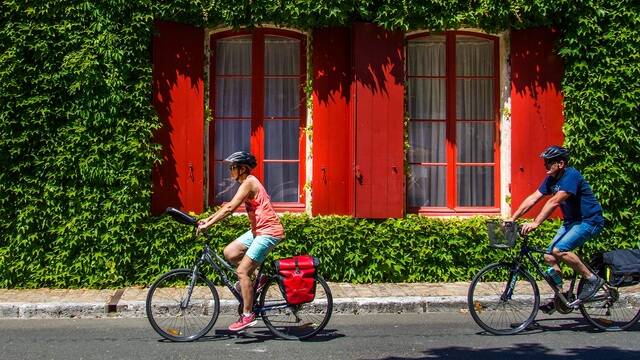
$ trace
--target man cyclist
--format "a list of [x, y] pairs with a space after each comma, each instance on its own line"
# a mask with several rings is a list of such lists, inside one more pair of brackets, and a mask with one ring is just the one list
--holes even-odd
[[251, 277], [273, 247], [284, 238], [284, 230], [273, 208], [270, 198], [265, 189], [258, 179], [250, 173], [257, 166], [256, 158], [248, 152], [240, 151], [230, 155], [223, 161], [229, 165], [232, 178], [241, 184], [231, 201], [225, 204], [215, 213], [203, 220], [199, 221], [198, 232], [203, 230], [231, 215], [243, 202], [251, 223], [251, 229], [226, 246], [223, 252], [226, 259], [237, 266], [237, 271], [243, 303], [243, 313], [238, 321], [229, 326], [230, 331], [240, 331], [257, 323], [256, 316], [252, 311], [254, 296]]
[[[592, 297], [603, 284], [604, 280], [590, 271], [572, 251], [602, 231], [604, 223], [601, 206], [595, 197], [590, 186], [578, 170], [569, 166], [569, 152], [563, 147], [553, 145], [543, 151], [540, 156], [543, 160], [547, 175], [537, 190], [527, 197], [510, 219], [513, 222], [523, 215], [545, 196], [550, 196], [540, 212], [533, 221], [523, 225], [521, 231], [525, 235], [535, 230], [559, 205], [563, 215], [563, 223], [548, 248], [545, 260], [561, 278], [561, 270], [559, 266], [559, 261], [564, 262], [588, 280], [578, 295], [578, 299], [583, 301]], [[540, 308], [544, 311], [550, 313], [555, 309], [547, 304]]]

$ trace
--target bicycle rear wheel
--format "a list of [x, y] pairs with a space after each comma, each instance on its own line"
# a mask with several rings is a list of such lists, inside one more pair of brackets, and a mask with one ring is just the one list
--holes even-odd
[[263, 321], [269, 330], [274, 334], [284, 339], [293, 340], [300, 340], [307, 339], [316, 335], [326, 326], [332, 314], [333, 306], [333, 301], [331, 292], [326, 282], [319, 274], [316, 278], [316, 292], [314, 302], [297, 305], [288, 305], [281, 291], [279, 284], [279, 280], [275, 277], [271, 278], [261, 293], [259, 304]]
[[[598, 329], [608, 331], [618, 331], [625, 330], [631, 327], [640, 320], [640, 284], [623, 287], [614, 287], [610, 285], [606, 285], [600, 288], [596, 294], [588, 301], [579, 306], [580, 311], [588, 322]], [[577, 289], [579, 294], [586, 281], [583, 277], [579, 283]]]
[[483, 329], [495, 335], [503, 335], [514, 334], [524, 330], [533, 322], [537, 313], [539, 304], [539, 288], [530, 274], [522, 269], [512, 273], [510, 264], [502, 263], [496, 263], [483, 268], [474, 278], [469, 288], [468, 295], [468, 308], [475, 322]]
[[157, 333], [168, 340], [181, 342], [197, 340], [211, 330], [218, 317], [220, 303], [218, 294], [213, 284], [201, 274], [197, 274], [195, 283], [187, 303], [187, 299], [192, 278], [193, 271], [188, 269], [175, 269], [161, 276], [149, 289], [146, 301], [146, 311], [149, 322]]

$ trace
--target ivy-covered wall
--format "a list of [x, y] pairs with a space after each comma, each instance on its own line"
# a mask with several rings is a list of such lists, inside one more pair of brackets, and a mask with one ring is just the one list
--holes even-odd
[[[640, 135], [638, 131], [640, 94], [640, 5], [634, 0], [511, 0], [454, 1], [334, 0], [255, 0], [251, 2], [190, 0], [160, 2], [149, 0], [54, 0], [32, 1], [4, 0], [0, 7], [0, 287], [77, 286], [104, 287], [146, 282], [168, 268], [189, 263], [196, 245], [188, 240], [188, 229], [150, 217], [151, 168], [159, 158], [151, 133], [160, 126], [151, 104], [151, 42], [154, 20], [171, 20], [203, 26], [255, 26], [266, 23], [306, 29], [332, 25], [346, 25], [353, 21], [370, 21], [389, 28], [439, 30], [464, 26], [492, 30], [555, 25], [562, 34], [557, 48], [565, 63], [565, 134], [577, 166], [582, 169], [604, 205], [609, 226], [601, 239], [601, 247], [639, 247], [640, 222]], [[277, 251], [282, 254], [304, 251], [322, 252], [332, 280], [361, 281], [440, 281], [465, 279], [496, 254], [479, 245], [485, 241], [476, 219], [442, 221], [412, 217], [384, 222], [336, 218], [287, 217], [288, 243]], [[220, 244], [238, 234], [242, 219], [231, 219], [216, 229], [224, 236]], [[457, 256], [469, 257], [466, 249], [474, 249], [474, 262], [442, 262]], [[418, 242], [406, 248], [393, 239], [412, 239]], [[385, 253], [367, 255], [368, 248], [385, 249]], [[327, 226], [343, 237], [328, 237]], [[402, 226], [402, 237], [390, 236]]]

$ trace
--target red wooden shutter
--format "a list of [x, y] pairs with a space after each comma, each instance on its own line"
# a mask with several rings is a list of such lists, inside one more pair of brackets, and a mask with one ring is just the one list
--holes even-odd
[[[557, 32], [547, 27], [511, 31], [511, 113], [512, 131], [511, 182], [512, 210], [516, 209], [528, 195], [535, 191], [545, 176], [544, 167], [539, 155], [546, 147], [555, 144], [563, 144], [563, 97], [561, 91], [561, 82], [563, 74], [562, 61], [554, 51], [554, 43], [557, 37]], [[539, 204], [528, 212], [527, 217], [535, 217], [543, 204]]]
[[404, 55], [404, 33], [387, 31], [373, 24], [355, 23], [353, 26], [352, 39], [354, 78], [352, 85], [352, 106], [355, 135], [355, 217], [376, 218], [402, 217], [404, 212], [405, 195], [404, 188]]
[[330, 214], [351, 215], [352, 196], [349, 184], [353, 181], [352, 166], [352, 151], [353, 145], [350, 127], [349, 106], [351, 72], [350, 59], [350, 28], [324, 28], [315, 30], [313, 35], [313, 150], [312, 211], [313, 215], [326, 215]]
[[204, 29], [171, 22], [157, 22], [155, 25], [156, 33], [153, 39], [153, 103], [163, 126], [155, 135], [155, 141], [162, 145], [162, 164], [155, 166], [153, 173], [153, 193], [151, 201], [152, 214], [159, 214], [168, 206], [176, 207], [186, 211], [202, 212], [203, 206], [204, 96], [203, 88], [204, 68]]

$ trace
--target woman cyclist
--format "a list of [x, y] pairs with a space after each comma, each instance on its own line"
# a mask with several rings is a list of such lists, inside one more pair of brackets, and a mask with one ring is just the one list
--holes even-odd
[[274, 210], [269, 196], [261, 183], [251, 172], [257, 165], [255, 157], [248, 152], [240, 151], [230, 155], [223, 161], [229, 165], [231, 177], [240, 184], [239, 188], [231, 201], [225, 204], [215, 213], [203, 220], [199, 221], [198, 231], [203, 230], [231, 215], [243, 202], [251, 223], [251, 229], [226, 246], [223, 253], [227, 260], [237, 266], [237, 273], [240, 285], [240, 290], [243, 300], [243, 313], [238, 321], [229, 326], [230, 331], [240, 331], [257, 323], [256, 314], [252, 312], [252, 307], [254, 296], [251, 277], [273, 247], [284, 238], [284, 230]]

